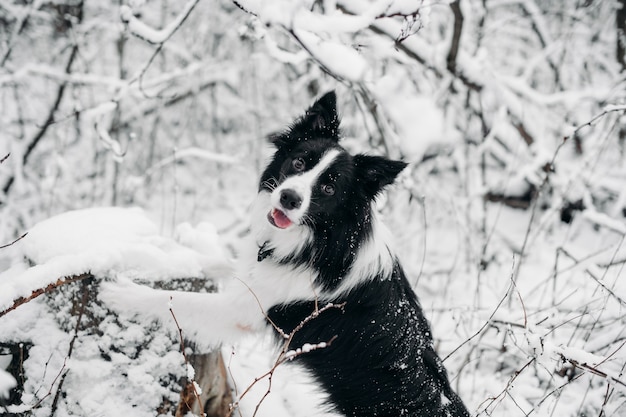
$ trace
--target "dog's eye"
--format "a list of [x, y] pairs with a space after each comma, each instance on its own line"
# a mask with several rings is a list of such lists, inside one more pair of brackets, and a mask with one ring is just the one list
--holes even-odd
[[335, 193], [335, 189], [334, 185], [330, 184], [323, 184], [321, 187], [322, 192], [327, 195], [330, 196], [334, 195]]
[[303, 171], [305, 167], [305, 161], [301, 158], [297, 158], [293, 160], [292, 163], [293, 168], [297, 171]]

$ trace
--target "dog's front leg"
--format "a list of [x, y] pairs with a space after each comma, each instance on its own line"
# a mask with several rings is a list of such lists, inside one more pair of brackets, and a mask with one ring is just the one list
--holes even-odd
[[167, 329], [176, 332], [175, 318], [186, 337], [205, 347], [216, 346], [224, 342], [233, 342], [250, 333], [264, 327], [266, 317], [253, 294], [245, 288], [233, 288], [217, 293], [195, 293], [189, 292], [156, 290], [143, 285], [139, 285], [125, 279], [121, 279], [115, 282], [106, 282], [101, 284], [99, 296], [106, 306], [121, 316], [141, 317], [159, 320]]

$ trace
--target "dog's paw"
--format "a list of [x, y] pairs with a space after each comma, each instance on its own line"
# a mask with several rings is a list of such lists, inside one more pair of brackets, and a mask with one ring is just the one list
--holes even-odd
[[103, 303], [105, 307], [120, 315], [131, 316], [142, 314], [151, 315], [149, 306], [154, 306], [153, 301], [155, 290], [145, 286], [137, 284], [126, 278], [120, 278], [115, 281], [106, 281], [100, 284], [98, 297]]

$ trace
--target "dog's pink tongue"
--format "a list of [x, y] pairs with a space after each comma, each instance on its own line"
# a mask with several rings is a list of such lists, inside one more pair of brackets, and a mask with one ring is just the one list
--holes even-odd
[[271, 213], [273, 219], [276, 226], [282, 229], [284, 229], [288, 227], [292, 224], [291, 220], [281, 211], [277, 209], [273, 209]]

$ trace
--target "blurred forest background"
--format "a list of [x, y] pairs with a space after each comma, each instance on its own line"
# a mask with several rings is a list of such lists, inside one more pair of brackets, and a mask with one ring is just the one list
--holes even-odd
[[[388, 155], [412, 163], [405, 174], [380, 204], [432, 326], [439, 351], [461, 396], [475, 415], [514, 416], [626, 416], [626, 278], [623, 273], [626, 257], [626, 0], [506, 0], [406, 1], [310, 0], [172, 1], [4, 0], [0, 6], [0, 245], [8, 245], [44, 218], [71, 210], [103, 206], [140, 206], [158, 220], [163, 236], [171, 235], [179, 222], [210, 221], [227, 242], [245, 235], [246, 210], [255, 193], [257, 177], [270, 150], [265, 138], [283, 128], [320, 94], [337, 89], [345, 144], [348, 149]], [[42, 378], [42, 366], [31, 365], [13, 375], [22, 383], [0, 405], [17, 414], [58, 415], [87, 413], [88, 407], [72, 396], [71, 373], [54, 407], [43, 408], [33, 380]], [[0, 357], [16, 365], [16, 342], [37, 346], [37, 340], [17, 340], [5, 320], [18, 320], [19, 309], [0, 320]], [[17, 242], [0, 250], [0, 272], [15, 263]], [[138, 404], [137, 415], [154, 415], [165, 394]], [[36, 301], [54, 317], [59, 296]], [[45, 391], [55, 392], [57, 370], [50, 370]], [[30, 394], [30, 404], [23, 403], [21, 393]], [[65, 346], [58, 350], [61, 358], [68, 354]]]

